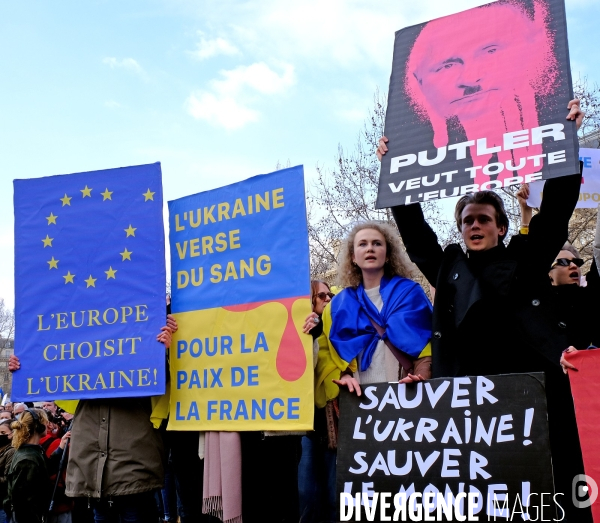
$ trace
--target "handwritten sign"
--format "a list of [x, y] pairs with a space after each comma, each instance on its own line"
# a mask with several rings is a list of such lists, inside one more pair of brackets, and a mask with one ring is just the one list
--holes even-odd
[[[345, 494], [346, 504], [341, 506], [343, 512], [369, 509], [384, 492], [390, 494], [389, 504], [396, 494], [403, 494], [403, 521], [412, 520], [416, 510], [420, 515], [415, 521], [458, 521], [468, 513], [484, 522], [503, 517], [515, 521], [523, 515], [540, 520], [540, 502], [545, 503], [544, 518], [556, 518], [547, 423], [543, 373], [534, 374], [464, 377], [432, 380], [414, 385], [396, 384], [366, 385], [362, 397], [341, 391], [337, 478], [338, 492]], [[439, 519], [442, 498], [454, 519]], [[390, 517], [396, 509], [392, 504]]]

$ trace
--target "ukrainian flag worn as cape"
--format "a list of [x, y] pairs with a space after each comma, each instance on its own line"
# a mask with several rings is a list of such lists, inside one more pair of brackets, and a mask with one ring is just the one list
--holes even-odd
[[391, 278], [383, 277], [379, 288], [383, 303], [381, 314], [366, 294], [362, 285], [356, 289], [348, 288], [337, 294], [324, 311], [322, 316], [324, 333], [318, 340], [319, 348], [315, 377], [315, 403], [318, 408], [324, 407], [326, 403], [339, 395], [339, 387], [331, 379], [339, 379], [341, 372], [349, 369], [354, 373], [357, 369], [357, 359], [361, 370], [368, 368], [380, 337], [372, 325], [367, 314], [386, 330], [384, 336], [388, 337], [393, 344], [414, 359], [432, 355], [430, 346], [432, 306], [420, 286], [411, 280], [395, 276]]
[[[432, 306], [422, 289], [415, 281], [395, 276], [391, 278], [383, 277], [380, 286], [383, 307], [380, 313], [367, 295], [362, 284], [356, 288], [348, 288], [341, 292], [329, 305], [332, 320], [328, 338], [341, 359], [348, 362], [358, 357], [358, 368], [363, 371], [369, 368], [378, 343], [382, 338], [388, 338], [393, 345], [414, 359], [421, 357], [423, 349], [428, 345], [431, 335]], [[386, 330], [381, 338], [369, 318]]]

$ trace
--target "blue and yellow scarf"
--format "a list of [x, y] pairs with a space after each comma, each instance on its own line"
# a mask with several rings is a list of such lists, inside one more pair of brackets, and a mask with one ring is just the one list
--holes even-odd
[[390, 278], [383, 276], [379, 289], [384, 304], [380, 313], [367, 295], [362, 284], [357, 288], [347, 288], [335, 297], [329, 305], [331, 317], [331, 327], [328, 334], [329, 340], [342, 360], [348, 363], [357, 357], [360, 371], [366, 370], [370, 365], [378, 343], [381, 338], [371, 323], [370, 318], [385, 329], [384, 338], [387, 337], [393, 345], [414, 359], [420, 357], [423, 350], [428, 344], [431, 337], [432, 307], [421, 287], [414, 281], [396, 276]]

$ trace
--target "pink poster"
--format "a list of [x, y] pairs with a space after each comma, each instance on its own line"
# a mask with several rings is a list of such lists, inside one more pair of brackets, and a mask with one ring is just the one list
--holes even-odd
[[453, 196], [571, 174], [579, 171], [575, 124], [565, 119], [572, 90], [563, 0], [503, 0], [397, 31], [385, 127], [389, 150], [382, 163], [377, 207], [386, 207]]

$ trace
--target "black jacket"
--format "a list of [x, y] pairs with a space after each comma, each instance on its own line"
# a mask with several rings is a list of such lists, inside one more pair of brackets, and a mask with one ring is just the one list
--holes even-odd
[[546, 184], [540, 212], [532, 219], [528, 236], [514, 236], [506, 247], [502, 244], [488, 251], [465, 253], [459, 245], [453, 244], [443, 249], [438, 243], [436, 235], [426, 222], [419, 205], [399, 206], [392, 209], [409, 257], [419, 268], [436, 291], [433, 316], [432, 369], [434, 377], [545, 371], [551, 366], [558, 370], [561, 352], [570, 345], [566, 329], [547, 315], [544, 306], [550, 286], [548, 272], [552, 263], [568, 236], [568, 223], [578, 198], [581, 179], [580, 174], [549, 180]]
[[442, 249], [435, 234], [426, 222], [419, 205], [393, 207], [392, 211], [409, 256], [436, 289], [433, 314], [432, 371], [434, 377], [533, 372], [545, 371], [551, 449], [556, 490], [565, 494], [563, 498], [568, 518], [579, 523], [590, 521], [589, 509], [583, 513], [574, 509], [570, 501], [571, 481], [575, 475], [584, 472], [568, 378], [562, 372], [559, 362], [562, 351], [571, 344], [584, 349], [596, 336], [591, 325], [578, 314], [586, 308], [588, 301], [569, 307], [564, 306], [560, 295], [570, 291], [582, 297], [581, 289], [552, 289], [548, 275], [552, 263], [568, 237], [568, 223], [578, 199], [581, 181], [580, 174], [547, 180], [540, 212], [532, 218], [528, 236], [515, 235], [506, 247], [502, 243], [489, 251], [465, 253], [459, 245], [454, 244]]
[[0, 500], [3, 501], [7, 496], [7, 475], [10, 469], [12, 462], [13, 456], [15, 452], [15, 448], [11, 446], [10, 441], [9, 444], [4, 447], [0, 450]]
[[37, 523], [42, 521], [48, 511], [50, 499], [50, 486], [49, 475], [46, 465], [46, 460], [42, 447], [38, 445], [23, 444], [14, 454], [11, 466], [7, 476], [8, 489], [7, 498], [4, 503], [5, 507], [14, 514], [17, 523]]

